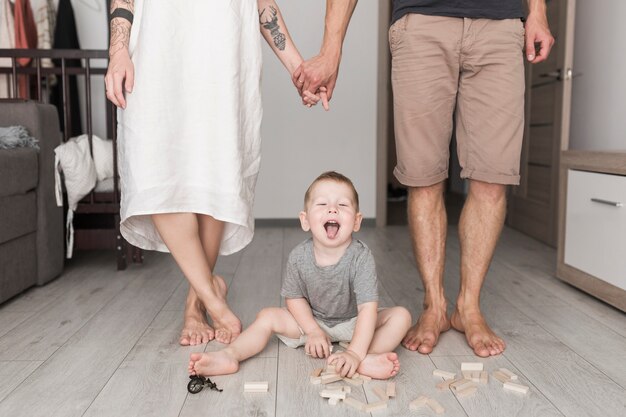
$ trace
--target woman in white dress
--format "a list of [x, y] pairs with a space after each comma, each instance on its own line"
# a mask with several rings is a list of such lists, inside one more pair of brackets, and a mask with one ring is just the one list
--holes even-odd
[[[254, 190], [260, 162], [260, 128], [262, 113], [260, 93], [261, 55], [259, 29], [291, 76], [303, 60], [292, 42], [275, 0], [190, 1], [186, 0], [113, 0], [111, 4], [111, 34], [109, 67], [105, 79], [108, 98], [118, 107], [119, 164], [122, 196], [121, 209], [121, 232], [128, 242], [144, 249], [170, 251], [190, 284], [180, 342], [183, 346], [209, 342], [213, 338], [227, 344], [241, 332], [241, 323], [226, 304], [226, 287], [222, 278], [212, 273], [218, 254], [226, 255], [244, 248], [252, 239], [254, 228], [252, 213]], [[316, 104], [320, 97], [308, 94], [307, 105]], [[205, 312], [212, 318], [213, 328], [208, 325]]]

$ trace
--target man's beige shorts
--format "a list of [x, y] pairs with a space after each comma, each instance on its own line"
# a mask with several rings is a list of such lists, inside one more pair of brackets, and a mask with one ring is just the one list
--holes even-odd
[[400, 182], [408, 186], [429, 186], [445, 180], [448, 175], [449, 147], [453, 126], [453, 115], [456, 109], [456, 135], [459, 160], [462, 168], [461, 177], [492, 183], [507, 184], [519, 184], [519, 163], [523, 136], [525, 84], [523, 58], [524, 32], [523, 23], [518, 19], [494, 20], [432, 16], [410, 13], [395, 22], [390, 29], [389, 38], [392, 55], [392, 78], [397, 158], [397, 164], [394, 173]]

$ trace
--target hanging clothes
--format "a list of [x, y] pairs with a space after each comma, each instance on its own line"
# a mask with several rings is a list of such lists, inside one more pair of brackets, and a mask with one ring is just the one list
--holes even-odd
[[[53, 0], [30, 0], [31, 6], [33, 13], [38, 36], [37, 49], [51, 49], [52, 47], [56, 16], [56, 9]], [[42, 61], [42, 67], [52, 67], [53, 65], [51, 60], [45, 57]]]
[[[33, 14], [29, 0], [15, 0], [14, 13], [15, 48], [22, 49], [33, 49], [37, 48], [38, 36]], [[18, 75], [19, 93], [19, 98], [29, 98], [28, 83], [28, 75]], [[17, 58], [18, 64], [22, 67], [28, 67], [31, 63], [31, 58]]]
[[[0, 49], [11, 49], [15, 48], [15, 34], [14, 19], [12, 7], [10, 0], [0, 0]], [[0, 74], [0, 98], [12, 98], [12, 89], [11, 76], [4, 74]], [[12, 62], [10, 58], [0, 58], [0, 67], [12, 67]]]

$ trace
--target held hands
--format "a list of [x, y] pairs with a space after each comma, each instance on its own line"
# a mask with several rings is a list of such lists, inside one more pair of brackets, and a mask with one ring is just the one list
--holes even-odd
[[323, 330], [319, 329], [307, 334], [307, 340], [305, 346], [305, 353], [315, 358], [327, 358], [330, 354], [330, 349], [331, 343], [330, 339], [326, 333]]
[[347, 350], [330, 355], [327, 362], [330, 364], [335, 364], [335, 368], [338, 373], [343, 377], [352, 377], [359, 367], [361, 362], [361, 358], [357, 354], [351, 350]]
[[525, 26], [525, 48], [528, 61], [535, 64], [546, 60], [555, 41], [549, 29], [547, 18], [545, 13], [535, 12], [531, 12], [528, 16]]
[[310, 106], [311, 102], [307, 95], [313, 92], [318, 94], [326, 111], [329, 111], [329, 102], [332, 96], [335, 87], [338, 74], [340, 56], [333, 58], [330, 55], [320, 54], [302, 63], [292, 74], [292, 81], [298, 92], [302, 98], [304, 105]]
[[131, 93], [134, 85], [134, 66], [130, 58], [128, 50], [125, 47], [116, 51], [110, 55], [109, 66], [105, 78], [106, 95], [109, 100], [118, 107], [125, 109], [126, 107], [125, 93]]

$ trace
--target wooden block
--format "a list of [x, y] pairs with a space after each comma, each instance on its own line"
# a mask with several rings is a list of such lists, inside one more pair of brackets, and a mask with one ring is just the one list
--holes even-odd
[[436, 387], [439, 390], [447, 390], [450, 388], [450, 384], [451, 384], [457, 380], [453, 379], [451, 380], [445, 380], [437, 384]]
[[325, 389], [321, 391], [320, 390], [319, 395], [324, 398], [334, 398], [345, 399], [347, 395], [347, 393], [340, 390], [329, 390]]
[[480, 383], [485, 384], [489, 383], [488, 382], [488, 372], [486, 371], [482, 371], [480, 374]]
[[445, 410], [438, 401], [432, 398], [428, 398], [427, 403], [428, 406], [437, 414], [441, 414], [445, 412]]
[[318, 377], [320, 376], [323, 370], [323, 368], [316, 368], [316, 369], [312, 371], [311, 376]]
[[508, 376], [500, 371], [494, 371], [492, 374], [492, 376], [502, 383], [505, 383], [509, 381], [510, 380]]
[[464, 379], [459, 379], [449, 385], [454, 391], [465, 388], [466, 386], [473, 385], [473, 383], [471, 380], [463, 378]]
[[477, 391], [477, 387], [474, 385], [472, 386], [468, 386], [461, 390], [457, 390], [456, 392], [458, 396], [465, 397], [473, 394]]
[[464, 371], [483, 371], [483, 363], [479, 362], [462, 362], [461, 366], [461, 370]]
[[467, 379], [471, 380], [472, 372], [473, 371], [462, 371], [462, 374], [465, 379]]
[[257, 381], [253, 382], [245, 382], [244, 385], [244, 392], [267, 392], [268, 390], [269, 385], [267, 381]]
[[318, 377], [310, 376], [310, 383], [316, 385], [321, 384], [321, 377]]
[[387, 408], [387, 401], [378, 401], [380, 402], [371, 403], [366, 405], [364, 409], [365, 412], [370, 412]]
[[352, 385], [357, 386], [363, 385], [364, 381], [362, 379], [358, 378], [357, 379], [344, 377], [343, 380], [348, 383]]
[[480, 382], [480, 378], [481, 372], [485, 372], [483, 371], [471, 371], [470, 379], [474, 382], [478, 383]]
[[503, 389], [518, 392], [524, 394], [528, 393], [530, 387], [508, 381], [504, 382]]
[[506, 375], [510, 380], [518, 380], [518, 376], [507, 368], [499, 368], [499, 371]]
[[[372, 380], [372, 378], [368, 376], [361, 374], [359, 374], [358, 378], [364, 381], [364, 382], [368, 382]], [[354, 376], [353, 377], [354, 379]]]
[[349, 348], [350, 342], [351, 341], [340, 341], [339, 344], [339, 346], [347, 350]]
[[324, 389], [329, 390], [339, 391], [347, 393], [351, 393], [351, 387], [345, 385], [341, 385], [339, 386], [327, 387]]
[[358, 410], [363, 411], [364, 411], [365, 405], [367, 405], [358, 400], [352, 397], [347, 397], [342, 401], [346, 404]]
[[391, 398], [392, 398], [396, 396], [396, 383], [394, 382], [388, 382], [386, 388], [386, 395]]
[[455, 373], [449, 372], [444, 370], [436, 369], [434, 370], [433, 371], [433, 376], [436, 376], [444, 378], [446, 380], [455, 379], [456, 375]]
[[384, 390], [380, 387], [375, 387], [373, 390], [376, 396], [382, 401], [387, 401], [388, 399], [388, 397], [385, 390]]
[[342, 378], [340, 375], [336, 374], [329, 374], [321, 377], [321, 383], [324, 384], [328, 384], [342, 380]]
[[337, 405], [340, 400], [341, 402], [341, 399], [337, 398], [330, 398], [328, 402], [329, 402], [329, 404], [333, 406]]
[[412, 401], [409, 405], [409, 409], [414, 411], [421, 407], [423, 407], [427, 405], [428, 397], [422, 395], [416, 399]]

